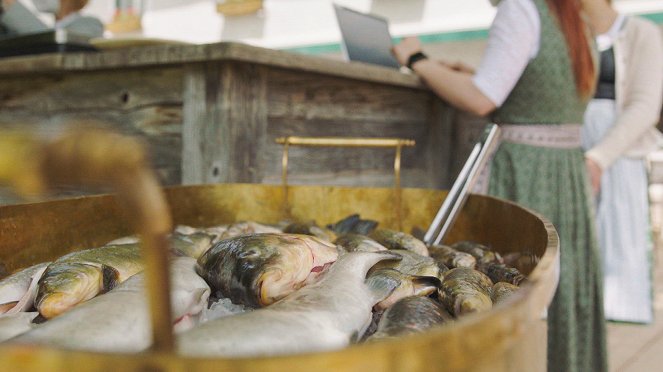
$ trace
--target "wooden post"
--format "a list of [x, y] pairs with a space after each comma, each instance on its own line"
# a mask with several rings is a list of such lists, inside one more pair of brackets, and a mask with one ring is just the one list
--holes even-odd
[[429, 170], [430, 176], [426, 187], [442, 189], [450, 187], [456, 175], [452, 173], [453, 146], [452, 144], [453, 122], [453, 110], [445, 103], [437, 97], [433, 97], [430, 107], [428, 130], [425, 146], [426, 146], [426, 165], [425, 169]]
[[260, 160], [266, 141], [267, 105], [266, 70], [260, 65], [244, 63], [224, 62], [212, 62], [187, 66], [185, 70], [183, 99], [184, 103], [182, 180], [183, 184], [236, 182], [243, 183], [260, 183], [264, 175], [264, 170]]

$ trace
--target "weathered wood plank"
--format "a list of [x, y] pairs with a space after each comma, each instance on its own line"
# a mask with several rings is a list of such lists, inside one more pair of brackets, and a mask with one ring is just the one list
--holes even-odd
[[0, 129], [12, 128], [31, 131], [47, 135], [55, 135], [71, 125], [77, 126], [84, 125], [109, 129], [140, 138], [148, 146], [150, 161], [157, 173], [161, 182], [166, 185], [173, 185], [181, 183], [181, 160], [182, 142], [179, 129], [181, 128], [181, 107], [161, 106], [124, 111], [99, 111], [59, 112], [45, 117], [43, 113], [24, 110], [0, 110]]
[[44, 113], [91, 110], [130, 110], [147, 106], [165, 104], [182, 104], [182, 73], [180, 69], [170, 68], [105, 71], [101, 73], [82, 72], [73, 74], [69, 73], [61, 75], [40, 75], [28, 77], [2, 77], [0, 95], [0, 110], [21, 108]]
[[476, 116], [462, 111], [452, 110], [453, 130], [451, 136], [452, 151], [451, 154], [451, 167], [450, 171], [451, 183], [455, 180], [463, 165], [466, 161], [474, 145], [481, 137], [486, 125], [489, 121], [485, 118]]
[[426, 182], [422, 187], [443, 189], [449, 188], [453, 182], [453, 177], [451, 173], [453, 154], [453, 145], [452, 141], [453, 125], [453, 112], [448, 105], [436, 98], [431, 98], [430, 103], [431, 108], [429, 110], [427, 130], [421, 141], [420, 147], [423, 151], [422, 162], [425, 163], [421, 166], [428, 171], [429, 175]]
[[296, 73], [281, 69], [270, 69], [268, 76], [268, 110], [270, 118], [288, 118], [314, 120], [334, 119], [343, 120], [366, 120], [396, 123], [406, 121], [415, 121], [426, 122], [429, 108], [430, 93], [409, 88], [387, 87], [375, 83], [332, 77], [319, 74], [300, 72]]
[[225, 63], [207, 63], [188, 68], [185, 78], [183, 142], [185, 150], [183, 157], [183, 183], [224, 182], [259, 182], [263, 174], [263, 166], [260, 156], [263, 152], [267, 122], [265, 67], [256, 65]]
[[37, 73], [59, 73], [67, 71], [83, 71], [139, 68], [153, 66], [179, 66], [192, 63], [223, 62], [244, 62], [301, 71], [314, 72], [339, 77], [421, 89], [426, 89], [415, 75], [401, 73], [395, 69], [360, 63], [348, 63], [341, 61], [316, 57], [228, 42], [199, 45], [160, 45], [108, 50], [99, 52], [52, 54], [7, 58], [0, 60], [0, 75], [19, 75]]
[[[213, 182], [267, 182], [280, 177], [281, 147], [273, 143], [274, 138], [284, 135], [394, 137], [415, 139], [419, 145], [413, 149], [405, 149], [403, 155], [403, 186], [440, 187], [443, 176], [429, 172], [433, 168], [440, 170], [441, 163], [431, 145], [444, 149], [436, 141], [443, 140], [444, 132], [433, 126], [438, 120], [432, 119], [432, 95], [420, 85], [416, 78], [384, 68], [351, 64], [233, 44], [220, 44], [215, 46], [162, 46], [88, 54], [25, 57], [0, 61], [0, 82], [5, 88], [0, 94], [0, 127], [6, 127], [14, 122], [43, 131], [57, 132], [60, 124], [73, 120], [98, 120], [124, 133], [142, 137], [150, 147], [152, 161], [165, 184]], [[356, 177], [362, 184], [389, 185], [393, 183], [393, 150], [331, 149], [292, 149], [291, 174], [304, 180], [322, 180], [338, 177]], [[18, 62], [27, 64], [14, 75], [3, 74], [3, 69]]]

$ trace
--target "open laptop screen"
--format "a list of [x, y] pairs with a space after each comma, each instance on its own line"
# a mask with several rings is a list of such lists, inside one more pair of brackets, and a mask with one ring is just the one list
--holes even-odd
[[359, 12], [334, 4], [335, 10], [343, 41], [343, 47], [346, 58], [352, 61], [357, 61], [381, 65], [396, 68], [401, 67], [391, 53], [392, 43], [387, 20], [383, 18], [372, 15]]

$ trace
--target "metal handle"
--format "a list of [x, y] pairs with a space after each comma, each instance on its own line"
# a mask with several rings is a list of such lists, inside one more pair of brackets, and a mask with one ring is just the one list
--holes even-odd
[[400, 179], [402, 148], [415, 146], [415, 140], [394, 138], [355, 138], [333, 137], [302, 137], [290, 136], [286, 137], [277, 138], [275, 142], [284, 146], [282, 161], [282, 180], [284, 200], [284, 209], [287, 214], [288, 206], [288, 187], [287, 176], [289, 149], [290, 146], [329, 147], [362, 147], [385, 148], [395, 148], [394, 169], [394, 185], [396, 212], [396, 218], [399, 230], [402, 228], [402, 218], [401, 205], [402, 195]]
[[170, 213], [163, 193], [154, 174], [148, 166], [143, 146], [136, 139], [105, 131], [88, 129], [68, 132], [53, 140], [38, 139], [34, 136], [24, 132], [0, 133], [0, 181], [10, 182], [19, 193], [26, 195], [42, 194], [47, 188], [63, 184], [77, 184], [83, 186], [111, 185], [114, 189], [121, 206], [131, 213], [126, 213], [132, 226], [141, 238], [152, 324], [153, 340], [153, 350], [169, 352], [174, 350], [169, 287], [168, 245], [167, 234], [171, 231], [172, 223]]
[[[469, 190], [473, 187], [481, 171], [485, 166], [490, 154], [493, 152], [498, 143], [500, 128], [495, 124], [488, 124], [485, 129], [481, 140], [476, 143], [471, 153], [457, 178], [430, 226], [425, 235], [424, 240], [426, 244], [439, 244], [444, 238], [457, 218], [467, 199]], [[435, 240], [432, 236], [436, 236]]]

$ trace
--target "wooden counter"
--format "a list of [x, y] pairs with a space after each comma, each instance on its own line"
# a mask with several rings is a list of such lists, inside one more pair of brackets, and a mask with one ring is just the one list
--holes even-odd
[[[349, 63], [232, 43], [205, 45], [165, 45], [109, 50], [96, 53], [56, 54], [0, 59], [0, 129], [16, 125], [51, 132], [72, 121], [93, 119], [125, 133], [142, 136], [150, 146], [153, 162], [165, 184], [184, 184], [230, 182], [280, 183], [281, 146], [274, 143], [274, 138], [289, 135], [314, 136], [402, 137], [417, 140], [416, 148], [404, 148], [402, 183], [404, 187], [447, 188], [463, 152], [453, 158], [454, 146], [462, 145], [452, 123], [455, 114], [420, 83], [417, 77], [391, 69], [358, 63]], [[376, 186], [387, 186], [393, 184], [393, 150], [375, 149], [316, 149], [292, 148], [289, 179], [293, 183]]]

